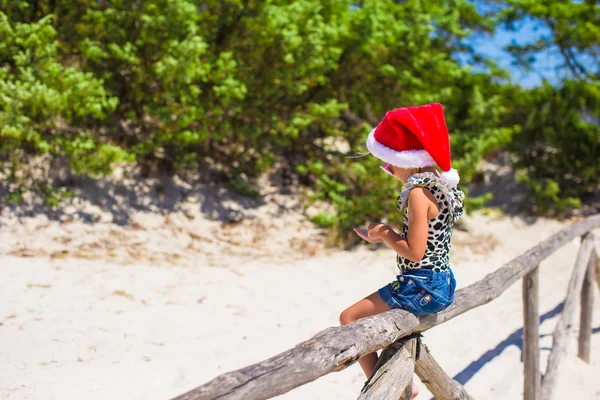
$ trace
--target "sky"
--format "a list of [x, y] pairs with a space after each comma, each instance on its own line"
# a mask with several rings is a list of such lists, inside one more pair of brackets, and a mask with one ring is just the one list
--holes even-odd
[[502, 67], [510, 71], [513, 80], [525, 87], [534, 87], [539, 85], [544, 78], [553, 83], [558, 81], [558, 74], [556, 68], [562, 61], [560, 57], [550, 52], [541, 53], [537, 57], [535, 65], [535, 71], [523, 71], [517, 66], [513, 65], [513, 61], [511, 55], [503, 48], [514, 41], [520, 44], [527, 42], [532, 42], [538, 39], [545, 33], [543, 28], [538, 26], [533, 22], [526, 22], [518, 32], [512, 32], [499, 28], [493, 37], [486, 36], [478, 37], [474, 37], [469, 40], [474, 46], [477, 51], [488, 57], [493, 59]]
[[[498, 27], [494, 35], [472, 36], [466, 41], [486, 58], [492, 59], [501, 67], [509, 71], [513, 80], [522, 86], [529, 88], [539, 86], [544, 79], [553, 84], [560, 82], [560, 76], [561, 72], [559, 67], [565, 63], [561, 56], [551, 51], [542, 52], [537, 54], [533, 70], [528, 72], [513, 63], [513, 57], [503, 48], [512, 43], [523, 44], [535, 41], [550, 33], [548, 28], [531, 20], [522, 22], [520, 29], [514, 32]], [[488, 2], [480, 0], [468, 0], [476, 5], [481, 14], [491, 8]], [[467, 58], [459, 57], [465, 63]], [[351, 4], [352, 8], [359, 7]]]
[[[534, 20], [523, 19], [519, 30], [514, 32], [506, 30], [503, 26], [498, 26], [494, 36], [471, 37], [469, 41], [479, 53], [496, 61], [498, 65], [508, 70], [511, 74], [513, 80], [523, 86], [528, 88], [539, 86], [545, 78], [552, 84], [560, 82], [561, 74], [565, 73], [564, 69], [558, 68], [565, 63], [556, 50], [537, 53], [533, 71], [525, 71], [514, 64], [512, 56], [503, 48], [512, 43], [522, 44], [534, 42], [541, 38], [551, 36], [551, 31], [546, 26]], [[476, 6], [481, 14], [498, 8], [498, 2], [491, 2], [483, 0], [468, 0]]]

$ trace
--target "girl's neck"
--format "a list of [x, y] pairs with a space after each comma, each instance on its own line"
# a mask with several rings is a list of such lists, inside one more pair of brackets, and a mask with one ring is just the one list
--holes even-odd
[[417, 168], [415, 174], [427, 172], [430, 172], [439, 177], [439, 174], [437, 170], [434, 166], [426, 166], [428, 167]]

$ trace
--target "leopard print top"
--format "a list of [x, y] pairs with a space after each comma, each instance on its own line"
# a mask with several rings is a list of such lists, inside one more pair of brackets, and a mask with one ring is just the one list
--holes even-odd
[[414, 262], [398, 255], [396, 261], [399, 269], [431, 269], [440, 272], [450, 269], [449, 254], [451, 247], [450, 243], [454, 224], [463, 214], [464, 192], [457, 187], [449, 188], [437, 176], [430, 172], [412, 175], [403, 186], [401, 194], [398, 198], [398, 211], [404, 211], [404, 225], [402, 231], [402, 236], [407, 238], [409, 225], [408, 196], [410, 191], [416, 187], [422, 187], [428, 189], [436, 199], [440, 210], [437, 216], [429, 221], [427, 245], [423, 259], [418, 262]]

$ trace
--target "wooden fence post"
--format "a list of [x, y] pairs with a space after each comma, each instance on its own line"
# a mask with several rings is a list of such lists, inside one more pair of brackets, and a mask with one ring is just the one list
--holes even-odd
[[586, 274], [583, 283], [581, 297], [581, 314], [578, 347], [578, 356], [588, 364], [590, 361], [590, 344], [592, 328], [593, 298], [593, 287], [595, 279], [595, 272], [596, 264], [598, 261], [598, 256], [595, 251], [593, 251], [589, 261]]
[[442, 368], [431, 355], [428, 348], [419, 339], [418, 343], [417, 358], [415, 364], [415, 372], [420, 379], [437, 400], [474, 400], [466, 391], [462, 385], [448, 376]]
[[542, 381], [542, 400], [551, 400], [553, 393], [553, 389], [563, 360], [567, 353], [568, 341], [572, 328], [575, 323], [574, 313], [577, 303], [580, 299], [583, 281], [594, 249], [594, 236], [591, 232], [584, 235], [577, 257], [572, 275], [570, 279], [564, 304], [563, 310], [560, 315], [555, 329], [553, 333], [553, 346], [549, 358], [545, 374]]
[[595, 248], [595, 251], [594, 251], [596, 259], [595, 268], [595, 277], [598, 287], [599, 291], [600, 289], [600, 248]]
[[[417, 343], [418, 339], [414, 338], [406, 342], [405, 346], [407, 350], [411, 356], [414, 362], [416, 362], [417, 347]], [[401, 400], [410, 400], [414, 397], [412, 396], [413, 390], [413, 377], [414, 373], [411, 375], [409, 380], [400, 399]], [[413, 365], [413, 372], [414, 370], [414, 363]]]
[[[411, 354], [411, 349], [416, 339], [414, 337], [407, 340], [402, 340], [393, 343], [384, 349], [378, 361], [373, 374], [366, 383], [361, 392], [357, 400], [388, 400], [393, 399], [404, 400], [405, 387], [409, 384], [412, 388], [412, 377], [414, 373], [414, 354]], [[412, 389], [411, 394], [410, 398], [412, 398]]]
[[523, 305], [524, 309], [523, 344], [524, 386], [524, 400], [539, 400], [541, 395], [541, 380], [539, 356], [540, 352], [539, 345], [539, 327], [540, 323], [539, 306], [539, 266], [523, 277]]

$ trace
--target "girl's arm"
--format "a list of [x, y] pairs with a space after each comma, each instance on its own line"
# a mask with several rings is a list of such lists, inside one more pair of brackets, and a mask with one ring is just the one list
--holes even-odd
[[423, 188], [418, 187], [410, 191], [408, 203], [410, 218], [410, 222], [406, 239], [386, 225], [382, 224], [373, 225], [369, 227], [369, 237], [381, 239], [399, 255], [414, 262], [419, 262], [424, 256], [427, 244], [428, 226], [428, 216], [430, 204], [430, 200], [424, 192]]

